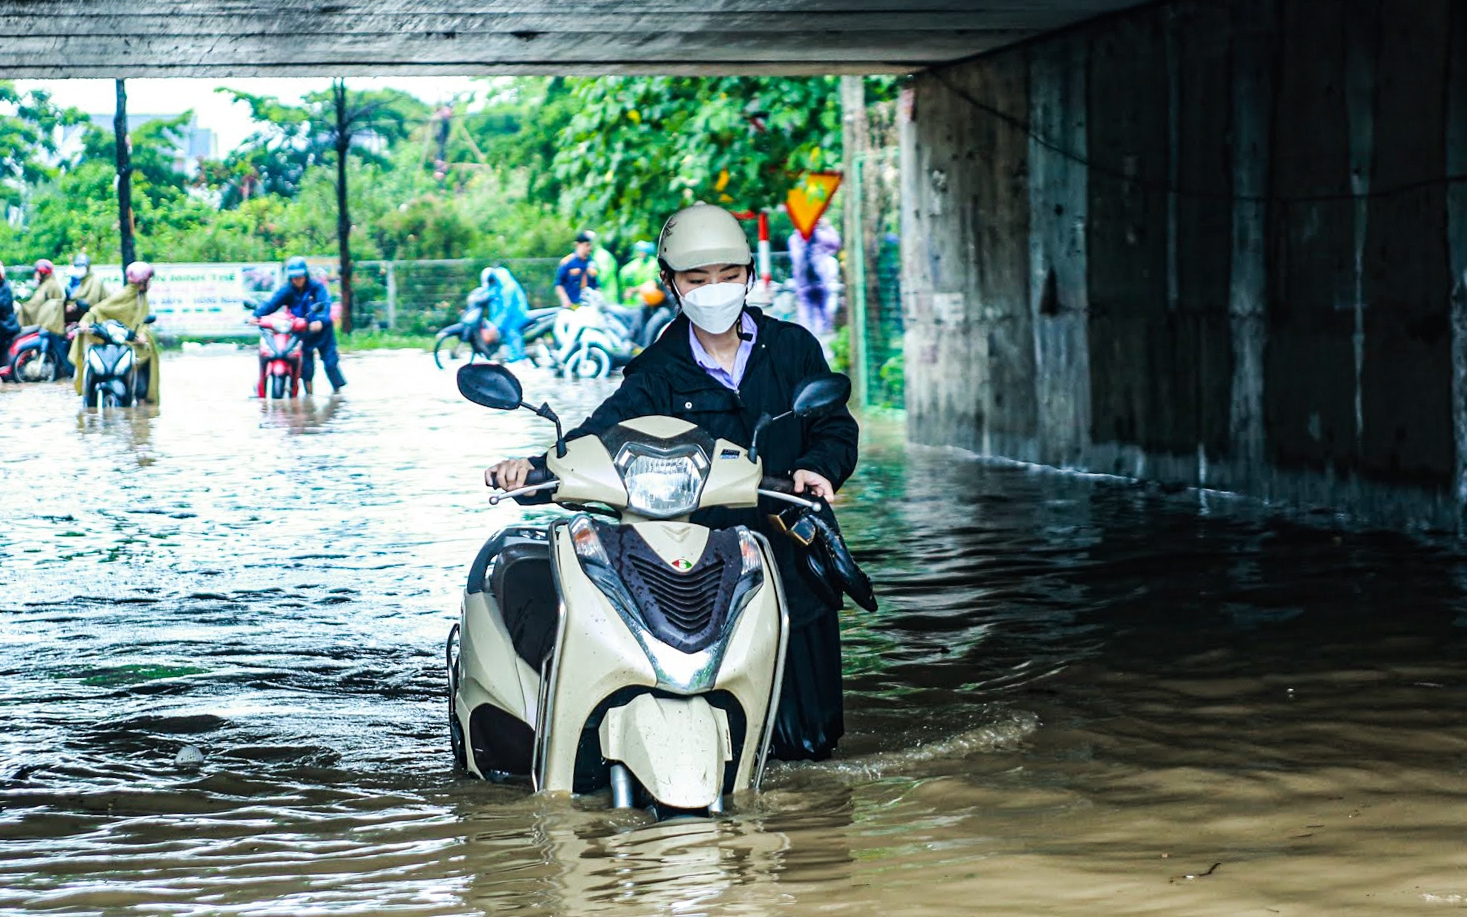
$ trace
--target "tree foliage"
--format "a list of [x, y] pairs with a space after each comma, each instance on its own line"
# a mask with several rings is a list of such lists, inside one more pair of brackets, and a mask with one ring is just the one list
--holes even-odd
[[[286, 104], [271, 96], [256, 95], [223, 88], [217, 90], [248, 106], [258, 129], [209, 173], [209, 177], [223, 187], [221, 207], [228, 209], [259, 193], [296, 197], [310, 168], [333, 162], [338, 138], [335, 103], [331, 91], [307, 93], [299, 105]], [[385, 151], [407, 137], [414, 126], [428, 119], [428, 105], [395, 88], [367, 91], [347, 90], [346, 131], [352, 153], [361, 160], [384, 168], [391, 165]]]
[[57, 154], [57, 128], [82, 123], [87, 120], [85, 114], [73, 108], [62, 109], [51, 102], [49, 94], [39, 89], [20, 94], [11, 81], [0, 81], [0, 205], [15, 206], [23, 202], [27, 188], [54, 177], [56, 169], [46, 161]]
[[[608, 77], [600, 78], [498, 78], [484, 81], [478, 107], [463, 97], [436, 108], [397, 90], [349, 91], [351, 245], [359, 258], [517, 258], [562, 254], [576, 228], [596, 228], [619, 256], [637, 238], [652, 238], [669, 212], [699, 199], [743, 210], [776, 206], [803, 170], [840, 167], [840, 102], [836, 78], [752, 78]], [[307, 94], [299, 104], [223, 89], [228, 98], [248, 106], [257, 128], [242, 146], [187, 178], [176, 166], [188, 115], [140, 125], [131, 136], [138, 256], [161, 261], [249, 260], [335, 252], [335, 112], [331, 91]], [[56, 127], [86, 120], [80, 112], [59, 110], [43, 93], [22, 94], [0, 81], [0, 201], [25, 207], [20, 226], [0, 225], [0, 257], [11, 262], [39, 257], [64, 258], [83, 247], [99, 260], [118, 257], [113, 135], [99, 126], [88, 126], [81, 152], [70, 161], [56, 160]], [[868, 95], [890, 96], [893, 82], [868, 82]]]
[[652, 235], [669, 212], [700, 200], [741, 210], [777, 205], [803, 170], [839, 167], [841, 125], [838, 80], [832, 77], [803, 79], [764, 77], [689, 78], [685, 77], [608, 77], [575, 81], [571, 92], [575, 113], [560, 133], [552, 167], [563, 188], [563, 205], [569, 212], [588, 214], [619, 237]]

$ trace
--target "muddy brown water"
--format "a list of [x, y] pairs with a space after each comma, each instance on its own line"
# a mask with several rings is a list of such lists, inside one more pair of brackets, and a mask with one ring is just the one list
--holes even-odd
[[[488, 507], [478, 471], [487, 459], [545, 445], [549, 427], [526, 414], [499, 415], [466, 403], [424, 354], [395, 352], [348, 356], [349, 395], [269, 408], [247, 397], [253, 365], [247, 353], [169, 356], [161, 411], [81, 412], [69, 386], [0, 386], [0, 911], [5, 914], [271, 915], [334, 914], [1366, 915], [1431, 913], [1467, 907], [1467, 561], [1452, 540], [1361, 531], [1329, 516], [1293, 520], [1250, 501], [1216, 494], [1164, 494], [1126, 482], [975, 461], [956, 452], [905, 446], [892, 423], [868, 422], [864, 462], [839, 506], [851, 544], [879, 584], [880, 612], [844, 612], [848, 734], [833, 762], [772, 768], [764, 793], [726, 820], [650, 826], [595, 799], [568, 801], [471, 781], [450, 769], [441, 647], [477, 544], [522, 511]], [[576, 420], [610, 388], [529, 375], [525, 387]], [[174, 765], [187, 744], [206, 755], [197, 769]]]

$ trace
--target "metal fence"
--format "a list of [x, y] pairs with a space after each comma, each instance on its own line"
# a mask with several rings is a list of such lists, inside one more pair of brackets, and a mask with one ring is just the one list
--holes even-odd
[[554, 278], [559, 258], [492, 259], [472, 258], [468, 259], [406, 261], [364, 261], [353, 264], [354, 307], [353, 312], [355, 328], [373, 327], [408, 334], [433, 334], [440, 328], [457, 320], [470, 291], [478, 286], [480, 274], [485, 267], [502, 266], [508, 269], [525, 289], [533, 307], [555, 305]]
[[[548, 258], [498, 259], [467, 259], [408, 261], [364, 261], [353, 264], [354, 326], [360, 328], [372, 327], [407, 334], [431, 334], [457, 319], [470, 292], [478, 286], [480, 274], [485, 267], [500, 266], [507, 268], [525, 289], [532, 308], [555, 306], [554, 281], [559, 259]], [[773, 276], [776, 282], [787, 279], [790, 272], [788, 254], [778, 253], [772, 258]]]

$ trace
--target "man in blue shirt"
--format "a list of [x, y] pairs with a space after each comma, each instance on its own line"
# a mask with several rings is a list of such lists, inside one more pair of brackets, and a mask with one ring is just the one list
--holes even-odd
[[315, 351], [319, 351], [324, 368], [334, 390], [338, 392], [347, 384], [340, 370], [331, 314], [331, 297], [324, 284], [310, 277], [305, 258], [292, 256], [286, 263], [287, 284], [276, 291], [272, 297], [254, 310], [254, 317], [261, 318], [286, 307], [293, 316], [305, 319], [309, 324], [303, 343], [302, 378], [308, 395], [313, 392], [314, 361]]
[[574, 252], [560, 261], [556, 276], [555, 291], [562, 307], [571, 308], [579, 303], [582, 291], [588, 287], [594, 289], [599, 288], [598, 269], [592, 255], [593, 237], [589, 232], [581, 231], [575, 238]]

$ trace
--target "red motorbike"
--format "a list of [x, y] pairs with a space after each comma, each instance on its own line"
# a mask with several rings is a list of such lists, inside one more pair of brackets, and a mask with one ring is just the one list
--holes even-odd
[[282, 310], [261, 319], [249, 319], [250, 323], [258, 325], [261, 332], [259, 353], [260, 371], [256, 394], [261, 398], [285, 399], [298, 397], [303, 357], [303, 337], [308, 325], [306, 320]]

